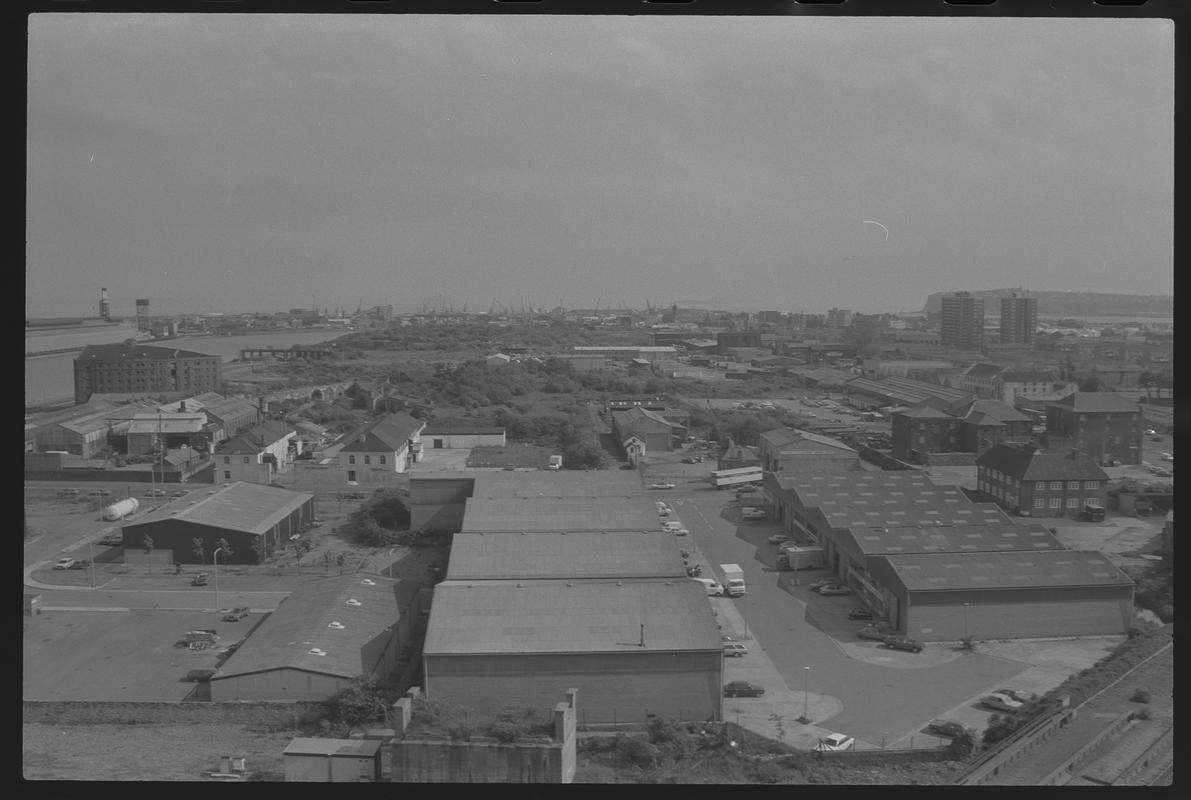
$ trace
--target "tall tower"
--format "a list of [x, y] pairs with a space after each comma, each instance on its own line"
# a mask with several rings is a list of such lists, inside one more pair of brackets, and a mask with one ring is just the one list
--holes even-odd
[[99, 312], [100, 318], [106, 321], [110, 321], [110, 307], [108, 299], [107, 289], [102, 286], [100, 291]]
[[951, 296], [944, 296], [942, 300], [941, 321], [941, 344], [946, 347], [952, 347], [963, 350], [979, 350], [983, 345], [984, 300], [971, 297], [969, 292], [963, 291]]
[[136, 299], [136, 309], [137, 331], [149, 331], [151, 328], [149, 316], [149, 299], [141, 298], [143, 299]]
[[1037, 298], [1020, 297], [1014, 292], [1011, 297], [1000, 298], [1000, 336], [1002, 344], [1033, 345], [1037, 326]]

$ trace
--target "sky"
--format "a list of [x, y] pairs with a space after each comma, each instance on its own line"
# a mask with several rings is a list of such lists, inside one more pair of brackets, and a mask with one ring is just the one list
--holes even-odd
[[921, 310], [930, 292], [1006, 288], [1173, 295], [1173, 22], [1162, 20], [757, 17], [71, 14], [31, 15], [28, 46], [26, 316], [93, 315], [105, 286], [115, 315], [133, 315], [135, 298], [148, 298], [154, 315], [393, 305], [399, 313], [429, 306], [484, 311], [494, 307], [645, 308], [647, 304], [737, 310], [825, 311], [833, 306], [865, 312]]

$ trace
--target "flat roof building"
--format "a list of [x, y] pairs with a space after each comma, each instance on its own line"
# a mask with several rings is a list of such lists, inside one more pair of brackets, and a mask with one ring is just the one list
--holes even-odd
[[519, 533], [477, 531], [456, 535], [453, 539], [450, 560], [446, 577], [448, 581], [569, 579], [576, 580], [618, 580], [665, 579], [686, 580], [685, 567], [673, 534], [656, 530], [651, 532], [635, 531], [527, 531]]

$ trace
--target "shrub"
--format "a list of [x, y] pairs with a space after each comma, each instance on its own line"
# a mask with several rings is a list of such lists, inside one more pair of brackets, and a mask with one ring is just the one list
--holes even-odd
[[635, 765], [640, 766], [655, 766], [659, 752], [658, 748], [652, 744], [639, 738], [625, 736], [619, 733], [615, 740], [615, 747], [621, 754]]
[[1130, 701], [1140, 703], [1149, 703], [1151, 700], [1151, 694], [1149, 690], [1141, 688], [1134, 691], [1130, 697]]
[[1134, 718], [1144, 720], [1149, 720], [1153, 717], [1150, 710], [1148, 707], [1141, 709], [1134, 714]]
[[757, 779], [762, 782], [771, 784], [779, 782], [782, 776], [782, 771], [780, 766], [776, 762], [764, 762], [758, 765], [756, 772]]

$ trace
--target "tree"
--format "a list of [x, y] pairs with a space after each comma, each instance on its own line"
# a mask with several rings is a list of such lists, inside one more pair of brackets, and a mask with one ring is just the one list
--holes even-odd
[[154, 549], [154, 542], [150, 535], [146, 535], [143, 540], [143, 547], [148, 557], [148, 567], [151, 573], [152, 561], [151, 557]]
[[200, 537], [194, 537], [192, 540], [192, 554], [199, 558], [202, 565], [205, 566], [205, 545], [204, 540]]
[[225, 561], [234, 554], [234, 552], [225, 538], [221, 538], [216, 542], [216, 547], [224, 553]]
[[346, 563], [346, 554], [342, 552], [337, 554], [336, 561], [337, 565], [339, 568], [339, 574], [342, 575], [343, 573], [343, 568]]
[[264, 536], [255, 536], [252, 541], [251, 547], [258, 564], [264, 564], [266, 553], [266, 546]]

